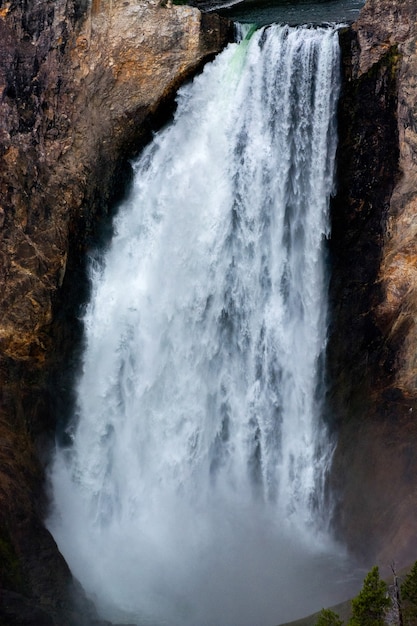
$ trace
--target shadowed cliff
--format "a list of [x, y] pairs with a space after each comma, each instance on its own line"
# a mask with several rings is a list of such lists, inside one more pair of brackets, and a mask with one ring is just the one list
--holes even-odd
[[333, 204], [331, 250], [333, 278], [331, 288], [332, 322], [329, 349], [329, 367], [332, 380], [329, 420], [337, 432], [338, 442], [331, 478], [332, 487], [337, 497], [335, 525], [340, 535], [357, 554], [370, 564], [376, 559], [384, 567], [394, 560], [404, 565], [415, 560], [417, 547], [415, 521], [415, 478], [417, 470], [416, 381], [416, 229], [414, 212], [417, 207], [416, 131], [417, 95], [415, 79], [417, 66], [415, 4], [412, 0], [386, 1], [368, 0], [356, 24], [341, 33], [343, 85], [339, 111], [338, 192]]

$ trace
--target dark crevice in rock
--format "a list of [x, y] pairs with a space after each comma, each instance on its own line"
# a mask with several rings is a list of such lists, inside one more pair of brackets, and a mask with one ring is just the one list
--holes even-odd
[[81, 218], [72, 224], [69, 234], [69, 252], [64, 280], [53, 307], [53, 323], [51, 329], [54, 347], [53, 360], [48, 366], [47, 387], [49, 394], [52, 419], [46, 449], [46, 455], [56, 436], [61, 444], [65, 444], [66, 438], [65, 429], [75, 409], [75, 382], [80, 369], [83, 350], [83, 329], [82, 316], [90, 294], [90, 284], [88, 273], [89, 255], [100, 255], [102, 249], [106, 248], [110, 241], [113, 233], [113, 217], [123, 199], [129, 191], [132, 180], [132, 169], [129, 161], [122, 160], [110, 181], [108, 198], [101, 198], [98, 190], [88, 202], [89, 206], [95, 208], [87, 222]]
[[[337, 155], [337, 169], [338, 175], [337, 194], [332, 202], [330, 251], [332, 270], [330, 293], [331, 324], [328, 357], [329, 370], [332, 383], [331, 400], [332, 418], [335, 422], [346, 419], [346, 410], [352, 409], [352, 416], [361, 414], [373, 391], [387, 387], [392, 381], [392, 355], [387, 347], [375, 316], [375, 310], [382, 298], [378, 277], [392, 192], [399, 176], [399, 153], [397, 111], [397, 82], [399, 58], [397, 46], [392, 46], [368, 72], [359, 76], [352, 62], [358, 53], [358, 44], [354, 29], [345, 29], [341, 34], [343, 84], [339, 108], [339, 145]], [[361, 413], [357, 411], [357, 403], [362, 407]]]

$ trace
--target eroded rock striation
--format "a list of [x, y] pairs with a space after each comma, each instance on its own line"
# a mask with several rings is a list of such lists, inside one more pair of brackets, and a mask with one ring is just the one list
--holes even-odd
[[42, 521], [45, 510], [42, 458], [56, 426], [56, 415], [64, 412], [70, 398], [64, 380], [57, 375], [64, 359], [75, 358], [71, 345], [78, 340], [77, 307], [86, 289], [84, 266], [85, 251], [101, 220], [130, 175], [127, 161], [148, 137], [154, 125], [164, 120], [176, 89], [232, 38], [230, 23], [215, 16], [203, 16], [197, 9], [133, 0], [94, 1], [90, 7], [84, 0], [41, 0], [29, 3], [24, 0], [0, 1], [0, 384], [0, 624], [61, 624], [88, 624], [94, 613], [84, 599]]
[[333, 228], [331, 250], [334, 269], [331, 291], [332, 323], [329, 362], [333, 383], [331, 391], [331, 421], [339, 434], [333, 470], [333, 486], [339, 495], [336, 519], [342, 534], [352, 548], [370, 562], [378, 559], [381, 564], [413, 562], [417, 556], [415, 475], [417, 471], [416, 377], [417, 317], [417, 238], [417, 35], [415, 0], [368, 0], [357, 22], [341, 34], [343, 57], [343, 87], [340, 108], [340, 143], [338, 155], [339, 187], [332, 210]]

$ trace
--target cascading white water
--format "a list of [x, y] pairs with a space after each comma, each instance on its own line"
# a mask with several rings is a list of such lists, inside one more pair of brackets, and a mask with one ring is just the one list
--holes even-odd
[[339, 76], [338, 36], [335, 28], [294, 28], [271, 26], [224, 51], [192, 84], [180, 90], [175, 121], [158, 135], [135, 164], [134, 189], [115, 220], [115, 236], [102, 262], [91, 263], [92, 295], [85, 317], [86, 346], [70, 449], [58, 449], [51, 473], [56, 507], [48, 523], [71, 567], [107, 616], [119, 611], [143, 624], [234, 626], [277, 623], [337, 599], [334, 584], [321, 582], [333, 567], [323, 556], [327, 552], [317, 538], [315, 521], [322, 510], [323, 481], [332, 449], [321, 421], [324, 353], [326, 341], [326, 283], [324, 253], [336, 142], [335, 115]]

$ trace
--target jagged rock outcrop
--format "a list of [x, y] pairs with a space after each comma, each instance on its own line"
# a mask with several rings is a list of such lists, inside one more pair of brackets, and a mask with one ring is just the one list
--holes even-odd
[[329, 366], [333, 378], [330, 421], [338, 431], [338, 441], [333, 470], [333, 485], [339, 496], [336, 519], [338, 528], [351, 547], [369, 561], [377, 559], [383, 566], [394, 560], [403, 564], [417, 559], [415, 475], [417, 471], [417, 371], [416, 367], [417, 327], [416, 266], [417, 152], [417, 39], [416, 8], [414, 0], [368, 0], [356, 24], [341, 35], [343, 55], [343, 87], [340, 108], [340, 143], [338, 155], [339, 187], [333, 206], [333, 230], [331, 248], [334, 271], [331, 290], [332, 326], [329, 354]]
[[[127, 161], [146, 139], [154, 125], [162, 122], [172, 108], [171, 101], [177, 87], [232, 37], [230, 25], [216, 16], [204, 16], [196, 9], [132, 0], [94, 1], [91, 11], [84, 0], [40, 0], [32, 3], [25, 0], [0, 1], [0, 381], [0, 624], [89, 624], [93, 612], [82, 597], [51, 536], [42, 525], [45, 502], [41, 460], [56, 425], [56, 416], [64, 412], [69, 401], [64, 379], [58, 376], [63, 359], [75, 358], [70, 349], [78, 337], [76, 307], [85, 294], [86, 282], [83, 267], [86, 249], [98, 223], [130, 176]], [[73, 603], [72, 595], [77, 596], [80, 607]]]

